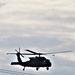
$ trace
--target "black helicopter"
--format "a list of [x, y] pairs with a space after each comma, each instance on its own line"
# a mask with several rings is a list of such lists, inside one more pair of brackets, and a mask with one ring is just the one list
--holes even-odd
[[[17, 55], [17, 60], [18, 60], [18, 62], [12, 62], [11, 65], [20, 65], [23, 66], [24, 68], [23, 68], [23, 72], [25, 70], [25, 67], [36, 67], [36, 70], [38, 70], [40, 67], [46, 67], [47, 70], [49, 70], [49, 67], [51, 67], [52, 65], [51, 61], [49, 59], [47, 59], [45, 57], [43, 57], [41, 55], [53, 54], [54, 57], [54, 54], [56, 54], [56, 53], [66, 53], [66, 52], [72, 52], [72, 51], [53, 52], [53, 53], [38, 53], [28, 49], [26, 49], [26, 51], [30, 52], [30, 53], [20, 53], [20, 48], [19, 48], [19, 51], [17, 51], [16, 49], [15, 50], [17, 53], [7, 53], [7, 54], [16, 54]], [[21, 59], [20, 56], [24, 57], [23, 55], [38, 55], [38, 57], [37, 56], [36, 57], [29, 57], [30, 60], [29, 61], [22, 62], [22, 60]], [[30, 53], [31, 53], [31, 54]]]

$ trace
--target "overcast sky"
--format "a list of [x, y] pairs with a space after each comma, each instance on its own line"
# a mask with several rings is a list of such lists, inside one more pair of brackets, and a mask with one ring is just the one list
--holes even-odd
[[[37, 72], [35, 68], [26, 68], [26, 72], [25, 70], [24, 73], [28, 73], [40, 75], [75, 75], [75, 39], [75, 0], [0, 0], [0, 68], [16, 71], [20, 71], [22, 72], [23, 67], [17, 66], [11, 66], [10, 63], [14, 61], [17, 61], [15, 55], [11, 55], [7, 56], [6, 53], [9, 52], [15, 52], [15, 49], [18, 49], [20, 46], [22, 52], [25, 52], [24, 49], [32, 49], [33, 51], [40, 52], [49, 52], [66, 51], [71, 50], [74, 52], [70, 53], [58, 54], [54, 57], [50, 56], [52, 55], [44, 56], [47, 57], [52, 62], [52, 66], [48, 72], [46, 69], [47, 68], [40, 68], [38, 72]], [[24, 56], [26, 57], [22, 60], [25, 61], [29, 59], [27, 58], [31, 56]], [[0, 72], [1, 75], [7, 75], [9, 74], [4, 74]]]

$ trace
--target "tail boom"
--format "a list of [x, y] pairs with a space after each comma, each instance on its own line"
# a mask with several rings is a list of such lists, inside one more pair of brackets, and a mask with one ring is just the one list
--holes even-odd
[[12, 62], [11, 65], [20, 65], [20, 63], [18, 62]]

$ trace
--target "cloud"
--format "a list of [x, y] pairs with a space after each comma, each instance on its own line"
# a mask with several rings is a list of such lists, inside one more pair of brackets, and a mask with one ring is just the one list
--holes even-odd
[[[7, 69], [9, 67], [11, 70], [11, 67], [8, 65], [10, 61], [13, 61], [15, 57], [13, 59], [13, 56], [7, 57], [6, 54], [8, 52], [14, 52], [14, 49], [20, 47], [22, 48], [22, 52], [25, 48], [28, 48], [38, 52], [55, 52], [60, 51], [71, 50], [75, 51], [74, 49], [75, 49], [75, 15], [74, 16], [75, 12], [75, 1], [73, 0], [62, 0], [64, 1], [58, 0], [23, 0], [6, 0], [2, 0], [0, 6], [1, 6], [0, 11], [0, 57], [0, 64], [1, 68], [6, 66]], [[52, 63], [53, 61], [54, 66], [50, 68], [50, 71], [48, 71], [44, 70], [44, 69], [39, 72], [40, 75], [42, 74], [53, 75], [60, 75], [62, 72], [67, 75], [72, 75], [73, 73], [73, 65], [75, 62], [75, 58], [74, 60], [75, 54], [75, 52], [72, 53], [64, 54], [55, 55], [57, 56], [54, 58], [51, 57]], [[2, 8], [2, 4], [7, 4], [3, 7]], [[29, 67], [27, 71], [29, 72]], [[67, 71], [68, 69], [69, 73], [65, 71]], [[50, 58], [49, 56], [46, 57]], [[17, 69], [20, 70], [21, 68]], [[13, 70], [14, 68], [14, 67], [12, 68]], [[6, 61], [6, 65], [5, 63]], [[53, 72], [52, 70], [53, 68]], [[11, 60], [8, 60], [9, 59]]]
[[0, 7], [0, 9], [3, 5], [4, 6], [7, 4], [2, 4], [1, 2]]
[[[68, 3], [62, 1], [62, 2], [58, 0], [58, 1], [49, 1], [47, 0], [47, 1], [24, 1], [24, 0], [22, 0], [21, 2], [19, 1], [14, 2], [14, 1], [10, 2], [6, 7], [2, 9], [0, 13], [2, 14], [0, 16], [1, 16], [1, 22], [3, 21], [4, 22], [4, 21], [8, 23], [14, 22], [13, 23], [16, 23], [17, 22], [18, 23], [19, 20], [19, 24], [21, 23], [22, 24], [24, 23], [24, 24], [27, 23], [29, 21], [30, 23], [32, 23], [32, 21], [34, 21], [33, 23], [35, 23], [41, 21], [43, 23], [43, 21], [42, 20], [44, 20], [46, 22], [46, 19], [48, 21], [49, 20], [49, 21], [61, 22], [62, 21], [63, 22], [63, 21], [70, 22], [68, 20], [69, 19], [69, 20], [74, 22], [73, 20], [74, 20], [74, 17], [73, 17], [74, 15], [73, 14], [75, 12], [75, 10], [72, 11], [64, 10], [61, 8], [62, 5], [64, 9], [66, 8], [68, 9], [69, 4], [68, 3], [70, 3], [70, 5], [74, 5], [72, 2], [72, 1], [68, 1], [66, 0]], [[55, 4], [58, 4], [56, 5], [57, 7], [60, 7], [61, 9], [59, 10], [59, 8], [57, 8], [53, 10], [53, 9], [51, 9], [52, 7], [51, 5], [53, 5], [53, 8], [55, 8]], [[74, 6], [72, 6], [72, 8], [71, 9], [74, 8]], [[65, 6], [63, 6], [63, 4], [65, 4]], [[72, 17], [72, 20], [71, 20], [71, 17]], [[4, 19], [2, 20], [2, 18]], [[70, 7], [69, 10], [70, 10]], [[5, 20], [4, 20], [5, 17]], [[66, 5], [68, 5], [66, 6]], [[26, 9], [24, 10], [24, 9]], [[70, 16], [71, 15], [71, 17]], [[25, 21], [25, 20], [27, 20]], [[26, 21], [28, 21], [26, 22]], [[42, 4], [41, 3], [42, 3]], [[71, 3], [72, 3], [72, 4]], [[72, 15], [73, 15], [73, 16]], [[59, 21], [60, 20], [60, 21]], [[35, 22], [36, 21], [36, 22]], [[50, 23], [50, 22], [49, 23]]]

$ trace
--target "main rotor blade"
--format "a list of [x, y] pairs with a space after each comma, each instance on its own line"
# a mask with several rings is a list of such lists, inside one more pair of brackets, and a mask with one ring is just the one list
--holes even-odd
[[[35, 55], [37, 54], [32, 54], [26, 53], [22, 53], [20, 54], [23, 58], [24, 56], [22, 55]], [[13, 55], [18, 53], [6, 53], [9, 54], [13, 54]]]
[[62, 52], [58, 52], [46, 53], [42, 53], [42, 55], [54, 54], [64, 53], [73, 52], [71, 51], [60, 51]]
[[15, 53], [6, 53], [9, 54], [17, 54]]
[[31, 50], [26, 49], [26, 51], [30, 52], [34, 54], [38, 54], [38, 53]]
[[[73, 52], [71, 51], [65, 51], [57, 52], [45, 53], [37, 53], [33, 51], [29, 50], [25, 50], [34, 54], [26, 53], [21, 53], [21, 56], [24, 57], [23, 55], [42, 55], [55, 54], [64, 53]], [[6, 53], [9, 54], [17, 54], [15, 53]]]
[[23, 55], [35, 55], [37, 54], [33, 54], [25, 53], [20, 53]]

